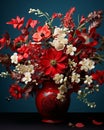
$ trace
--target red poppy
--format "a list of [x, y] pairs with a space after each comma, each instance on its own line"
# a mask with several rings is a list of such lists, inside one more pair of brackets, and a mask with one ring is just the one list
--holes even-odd
[[104, 70], [100, 70], [96, 71], [96, 72], [92, 74], [92, 78], [98, 82], [102, 85], [104, 82]]
[[43, 68], [46, 75], [50, 75], [52, 78], [55, 74], [60, 73], [64, 73], [62, 72], [66, 69], [67, 65], [66, 67], [67, 60], [67, 57], [64, 53], [63, 55], [63, 51], [57, 51], [53, 48], [49, 48], [51, 49], [46, 50], [46, 52], [41, 59], [41, 63]]
[[34, 41], [38, 42], [44, 39], [45, 39], [49, 38], [51, 34], [51, 30], [49, 29], [48, 25], [47, 25], [42, 26], [44, 27], [40, 26], [37, 28], [37, 32], [32, 35], [34, 36], [32, 36]]
[[9, 91], [11, 95], [12, 96], [16, 99], [18, 99], [22, 98], [22, 94], [23, 92], [22, 88], [18, 85], [17, 84], [13, 84], [13, 86], [12, 84], [9, 90]]
[[15, 20], [14, 18], [12, 19], [10, 19], [12, 20], [8, 22], [5, 24], [9, 24], [13, 25], [14, 28], [20, 29], [22, 26], [24, 22], [24, 17], [20, 18], [18, 15]]

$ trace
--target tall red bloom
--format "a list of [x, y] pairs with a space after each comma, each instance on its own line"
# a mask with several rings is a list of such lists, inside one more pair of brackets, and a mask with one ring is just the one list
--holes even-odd
[[73, 23], [72, 15], [75, 11], [75, 7], [72, 7], [66, 14], [63, 20], [63, 25], [67, 28], [71, 28], [72, 30], [75, 26], [74, 21]]
[[66, 67], [67, 60], [67, 56], [62, 52], [64, 51], [58, 51], [53, 48], [51, 48], [45, 51], [47, 52], [42, 56], [41, 61], [42, 66], [46, 75], [48, 75], [52, 77], [56, 74], [59, 73], [63, 73], [67, 66]]
[[13, 84], [13, 86], [12, 84], [9, 90], [9, 91], [11, 95], [12, 96], [16, 99], [18, 99], [22, 98], [22, 94], [23, 92], [22, 88], [18, 85], [17, 84]]
[[38, 42], [44, 39], [45, 39], [49, 38], [51, 34], [51, 30], [49, 29], [48, 25], [47, 25], [42, 26], [44, 27], [40, 26], [37, 28], [37, 32], [32, 35], [34, 36], [32, 36], [34, 41]]
[[100, 70], [96, 71], [96, 72], [92, 74], [92, 78], [98, 82], [98, 83], [102, 85], [104, 82], [104, 70]]
[[20, 29], [22, 26], [24, 22], [24, 17], [20, 18], [18, 15], [15, 20], [14, 18], [12, 19], [10, 19], [12, 20], [6, 23], [9, 24], [13, 25], [14, 28]]

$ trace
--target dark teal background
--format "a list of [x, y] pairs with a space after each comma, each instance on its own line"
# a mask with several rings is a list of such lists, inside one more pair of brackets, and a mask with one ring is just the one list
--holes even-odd
[[[64, 14], [68, 9], [74, 6], [76, 7], [76, 11], [74, 15], [74, 19], [77, 24], [77, 18], [78, 14], [87, 16], [88, 14], [89, 13], [94, 10], [100, 10], [100, 9], [104, 10], [104, 0], [0, 0], [0, 36], [7, 31], [8, 33], [9, 31], [13, 38], [14, 37], [18, 35], [17, 34], [16, 30], [13, 29], [12, 26], [4, 24], [12, 18], [15, 18], [17, 15], [21, 17], [25, 16], [25, 21], [29, 18], [31, 17], [35, 19], [37, 19], [37, 17], [33, 14], [28, 14], [28, 10], [31, 8], [33, 8], [38, 9], [38, 8], [44, 12], [48, 12], [51, 16], [53, 13], [54, 12], [60, 12]], [[35, 99], [31, 97], [30, 98], [26, 100], [22, 99], [17, 101], [15, 100], [10, 101], [12, 102], [7, 102], [5, 99], [5, 97], [9, 95], [8, 91], [10, 83], [11, 84], [12, 84], [12, 80], [8, 78], [9, 79], [6, 79], [0, 78], [0, 112], [36, 112], [37, 110], [35, 104]], [[96, 101], [97, 106], [95, 109], [91, 109], [89, 108], [84, 104], [78, 100], [76, 98], [76, 94], [72, 94], [71, 97], [71, 103], [69, 108], [69, 112], [104, 112], [104, 86], [101, 86], [100, 92], [99, 93], [95, 93], [94, 95], [90, 97], [89, 97], [91, 101], [93, 96], [93, 99], [95, 101]], [[101, 28], [97, 31], [101, 34], [104, 35], [104, 23], [103, 23]], [[104, 69], [104, 63], [102, 66], [98, 66], [99, 69]], [[4, 69], [1, 65], [0, 67], [0, 71], [3, 71]], [[6, 54], [7, 50], [3, 51], [0, 51], [0, 53], [5, 52]], [[40, 17], [40, 22], [42, 21], [43, 23], [43, 21]], [[57, 24], [58, 20], [57, 22], [54, 24]]]

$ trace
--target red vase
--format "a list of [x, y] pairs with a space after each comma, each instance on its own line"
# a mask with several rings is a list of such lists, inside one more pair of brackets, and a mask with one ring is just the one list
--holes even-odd
[[62, 103], [60, 100], [56, 99], [57, 93], [59, 92], [58, 87], [57, 85], [52, 82], [48, 81], [46, 83], [45, 81], [41, 89], [37, 92], [36, 97], [36, 103], [37, 109], [40, 114], [42, 118], [42, 122], [51, 123], [58, 123], [64, 121], [65, 118], [69, 107], [70, 102], [70, 98], [68, 94], [65, 95], [65, 99]]

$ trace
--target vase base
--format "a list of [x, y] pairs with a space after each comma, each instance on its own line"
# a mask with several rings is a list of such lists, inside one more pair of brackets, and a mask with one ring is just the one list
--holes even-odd
[[63, 122], [63, 120], [52, 120], [46, 119], [42, 119], [42, 122], [47, 123], [52, 123], [50, 124], [59, 123]]

